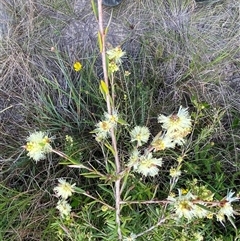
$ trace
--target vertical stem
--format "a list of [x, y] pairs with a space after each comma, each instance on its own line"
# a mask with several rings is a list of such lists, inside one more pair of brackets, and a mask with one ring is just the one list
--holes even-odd
[[[99, 20], [98, 18], [100, 37], [101, 35], [102, 49], [102, 53], [101, 51], [102, 59], [102, 64], [104, 76], [104, 80], [109, 90], [108, 70], [107, 72], [106, 58], [105, 37], [105, 31], [103, 27], [103, 23], [102, 4], [102, 0], [98, 0], [98, 14]], [[120, 209], [121, 209], [120, 205], [121, 199], [120, 195], [121, 185], [121, 179], [120, 177], [116, 180], [115, 185], [115, 201], [116, 217], [116, 221], [118, 236], [118, 240], [122, 240], [121, 226], [120, 215]], [[114, 150], [114, 154], [116, 169], [116, 176], [121, 172], [121, 168], [120, 163], [117, 146], [117, 142], [115, 133], [114, 128], [111, 129], [111, 133], [112, 145]], [[108, 93], [106, 96], [107, 109], [109, 114], [113, 114], [112, 113], [114, 109], [114, 105], [113, 103], [111, 107], [110, 97]], [[113, 75], [111, 84], [113, 85], [114, 84]], [[114, 95], [114, 92], [110, 94]], [[114, 99], [114, 96], [112, 96], [112, 99]]]
[[[102, 60], [102, 64], [104, 76], [104, 80], [108, 88], [109, 88], [108, 74], [107, 70], [106, 59], [106, 55], [105, 38], [105, 31], [103, 26], [103, 22], [102, 5], [102, 0], [98, 0], [98, 18], [99, 30], [101, 38], [102, 44], [102, 50], [101, 54]], [[112, 114], [111, 108], [109, 95], [106, 95], [106, 100], [108, 113], [111, 114]]]

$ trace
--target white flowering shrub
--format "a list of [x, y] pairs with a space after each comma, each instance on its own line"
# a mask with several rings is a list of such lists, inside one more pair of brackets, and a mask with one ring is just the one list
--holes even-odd
[[[106, 105], [106, 109], [102, 118], [96, 124], [92, 132], [93, 139], [99, 144], [103, 154], [101, 168], [97, 168], [93, 165], [88, 165], [52, 147], [53, 139], [44, 132], [34, 132], [28, 137], [25, 147], [28, 156], [37, 162], [46, 159], [51, 152], [60, 156], [70, 168], [77, 168], [83, 170], [82, 175], [86, 178], [95, 178], [96, 185], [99, 189], [95, 191], [73, 184], [62, 178], [58, 180], [58, 185], [52, 189], [56, 200], [56, 208], [59, 214], [59, 219], [52, 227], [57, 227], [59, 237], [63, 240], [73, 235], [69, 240], [122, 240], [126, 241], [141, 240], [206, 240], [208, 229], [204, 225], [213, 219], [225, 226], [228, 221], [237, 230], [234, 220], [238, 213], [234, 209], [234, 202], [239, 201], [239, 197], [234, 191], [230, 190], [221, 198], [213, 190], [194, 179], [184, 183], [183, 175], [184, 171], [183, 167], [186, 161], [186, 157], [191, 150], [191, 142], [196, 122], [200, 115], [191, 115], [189, 108], [180, 105], [176, 113], [171, 113], [167, 116], [160, 113], [156, 118], [158, 122], [158, 130], [156, 135], [151, 134], [151, 127], [138, 125], [132, 126], [124, 120], [118, 110], [118, 106], [122, 103], [116, 103], [115, 74], [121, 71], [122, 58], [127, 54], [118, 46], [109, 50], [105, 50], [105, 35], [100, 18], [101, 14], [101, 3], [98, 7], [99, 13], [99, 43], [103, 61], [104, 79], [100, 81], [99, 87]], [[119, 142], [119, 137], [123, 130], [128, 132], [125, 145]], [[159, 177], [169, 181], [163, 187], [153, 182]], [[66, 136], [66, 141], [71, 148], [74, 141], [71, 136]], [[82, 202], [72, 208], [71, 203], [75, 203], [79, 197]], [[74, 68], [80, 71], [83, 65], [75, 63]]]

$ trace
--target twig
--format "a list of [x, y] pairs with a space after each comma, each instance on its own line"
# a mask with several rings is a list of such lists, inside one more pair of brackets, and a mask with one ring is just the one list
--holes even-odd
[[120, 204], [167, 204], [171, 202], [167, 200], [149, 200], [147, 201], [120, 201]]

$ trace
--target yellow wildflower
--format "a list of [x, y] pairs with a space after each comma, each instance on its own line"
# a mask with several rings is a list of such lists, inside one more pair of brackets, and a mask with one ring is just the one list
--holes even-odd
[[73, 65], [74, 70], [77, 72], [79, 72], [82, 68], [82, 64], [78, 61], [76, 61]]

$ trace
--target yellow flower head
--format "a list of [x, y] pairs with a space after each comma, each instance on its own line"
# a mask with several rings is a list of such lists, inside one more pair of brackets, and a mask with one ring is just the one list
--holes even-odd
[[[198, 205], [194, 205], [194, 216], [198, 218], [203, 218], [208, 217], [211, 212], [206, 209], [201, 207]], [[205, 202], [200, 202], [197, 204], [203, 205], [201, 206], [205, 206], [207, 205], [203, 203]]]
[[187, 189], [181, 189], [181, 194], [185, 194], [184, 195], [188, 193], [190, 191]]
[[96, 128], [97, 132], [110, 132], [111, 128], [115, 126], [113, 125], [116, 123], [114, 123], [109, 120], [104, 120], [106, 121], [101, 121], [96, 124], [97, 128], [97, 130]]
[[167, 135], [164, 135], [159, 138], [154, 138], [153, 142], [151, 144], [154, 149], [154, 151], [158, 151], [165, 150], [167, 148], [174, 148], [175, 146], [175, 144], [171, 138]]
[[110, 61], [114, 61], [116, 64], [120, 64], [121, 62], [121, 58], [124, 56], [125, 52], [123, 52], [120, 46], [119, 46], [115, 48], [107, 51], [108, 58]]
[[69, 203], [65, 200], [59, 200], [56, 207], [59, 211], [62, 218], [65, 218], [70, 215], [71, 211], [71, 207]]
[[227, 216], [227, 217], [231, 217], [232, 215], [232, 218], [234, 214], [234, 210], [231, 204], [232, 203], [226, 202], [221, 208], [219, 211], [219, 213], [221, 213]]
[[108, 67], [109, 73], [113, 73], [118, 71], [119, 69], [118, 65], [114, 62], [112, 60], [110, 63], [109, 61]]
[[74, 186], [76, 185], [75, 183], [71, 185], [71, 184], [62, 179], [59, 179], [59, 183], [58, 186], [53, 189], [56, 193], [56, 195], [59, 197], [63, 197], [61, 198], [66, 199], [71, 196], [74, 191]]
[[130, 132], [131, 138], [131, 142], [137, 141], [137, 145], [140, 146], [142, 146], [142, 144], [147, 142], [149, 138], [150, 134], [149, 129], [147, 127], [143, 126], [144, 127], [137, 126]]
[[139, 151], [136, 149], [134, 149], [131, 154], [130, 159], [129, 157], [129, 161], [127, 165], [129, 167], [134, 167], [132, 168], [136, 171], [138, 167], [139, 163], [138, 163], [140, 155]]
[[179, 218], [184, 217], [190, 220], [191, 219], [194, 217], [194, 206], [192, 202], [188, 200], [180, 200], [175, 207], [176, 209], [176, 214], [177, 214]]
[[77, 72], [79, 72], [82, 68], [82, 64], [78, 61], [76, 61], [73, 65], [74, 70]]
[[176, 137], [181, 138], [185, 137], [190, 132], [192, 124], [191, 122], [191, 118], [187, 110], [187, 108], [182, 108], [182, 106], [180, 106], [180, 107], [177, 114], [173, 114], [169, 116], [159, 115], [158, 120], [159, 123], [162, 123], [162, 128], [166, 130], [168, 135], [171, 135], [172, 137], [176, 135]]
[[158, 170], [158, 166], [161, 167], [163, 163], [162, 160], [162, 158], [153, 158], [151, 153], [148, 154], [140, 157], [140, 160], [136, 170], [139, 174], [140, 173], [145, 176], [152, 176], [152, 177], [158, 174], [159, 168]]
[[219, 212], [215, 214], [217, 219], [217, 221], [221, 222], [224, 226], [225, 218], [224, 213], [223, 212]]
[[118, 121], [119, 118], [118, 115], [117, 111], [113, 111], [113, 112], [114, 113], [110, 114], [106, 112], [104, 114], [105, 120], [108, 122], [113, 123], [111, 124], [116, 125]]
[[[101, 142], [105, 140], [108, 136], [108, 132], [100, 132], [102, 131], [96, 133], [95, 139], [97, 142]], [[97, 131], [99, 131], [98, 129]]]
[[175, 197], [168, 196], [168, 200], [170, 201], [173, 206], [173, 209], [175, 212], [177, 220], [183, 217], [187, 218], [188, 220], [192, 219], [195, 215], [195, 206], [193, 202], [191, 201], [195, 199], [195, 198], [189, 191], [186, 195], [182, 195], [182, 192], [179, 188], [178, 193], [179, 191], [179, 195]]
[[35, 132], [30, 135], [27, 139], [27, 143], [25, 146], [25, 148], [28, 152], [28, 156], [36, 161], [42, 160], [46, 158], [46, 154], [51, 152], [52, 150], [52, 148], [50, 144], [51, 140], [45, 132], [39, 131], [40, 132]]
[[181, 171], [180, 168], [176, 168], [172, 167], [170, 169], [170, 176], [173, 178], [177, 178], [181, 175]]
[[181, 156], [180, 155], [177, 159], [177, 161], [179, 164], [183, 162], [183, 157]]

